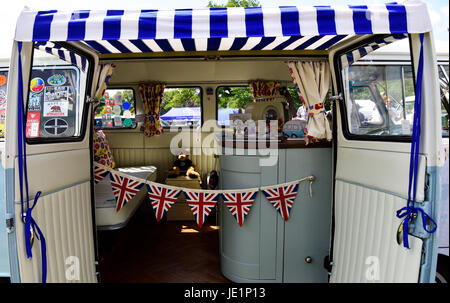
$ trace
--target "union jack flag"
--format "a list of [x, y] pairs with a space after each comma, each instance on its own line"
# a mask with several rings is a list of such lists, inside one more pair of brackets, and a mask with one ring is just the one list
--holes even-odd
[[120, 175], [114, 172], [110, 173], [111, 184], [114, 195], [116, 199], [116, 212], [118, 212], [122, 207], [138, 193], [145, 183], [131, 179], [131, 178]]
[[153, 183], [147, 184], [148, 192], [148, 196], [151, 201], [152, 206], [154, 210], [157, 221], [158, 223], [165, 214], [171, 207], [176, 201], [178, 197], [181, 192], [181, 190], [174, 189], [163, 186], [159, 186]]
[[109, 170], [104, 166], [96, 164], [95, 163], [94, 170], [94, 179], [95, 183], [97, 183], [101, 182], [104, 178], [105, 177], [109, 174]]
[[239, 192], [223, 192], [222, 195], [225, 204], [229, 209], [231, 213], [235, 218], [240, 226], [242, 227], [244, 219], [245, 219], [249, 212], [251, 207], [253, 204], [257, 194], [258, 190], [253, 191]]
[[183, 191], [186, 197], [186, 201], [188, 205], [189, 205], [199, 227], [201, 228], [207, 217], [211, 212], [212, 208], [216, 205], [217, 201], [220, 196], [220, 193], [216, 193], [205, 191]]
[[296, 181], [295, 183], [291, 183], [284, 185], [279, 185], [275, 187], [265, 188], [261, 188], [268, 201], [276, 208], [284, 220], [288, 222], [290, 212], [297, 194], [298, 188], [298, 184]]

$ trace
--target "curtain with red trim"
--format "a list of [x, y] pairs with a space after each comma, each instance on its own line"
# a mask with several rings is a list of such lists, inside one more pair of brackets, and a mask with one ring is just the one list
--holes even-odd
[[305, 106], [307, 113], [307, 125], [305, 131], [305, 135], [308, 141], [312, 141], [324, 139], [330, 141], [332, 138], [332, 134], [329, 122], [326, 116], [326, 111], [324, 106], [324, 102], [330, 86], [330, 70], [327, 62], [301, 61], [291, 61], [286, 64], [288, 64], [289, 70], [297, 92]]

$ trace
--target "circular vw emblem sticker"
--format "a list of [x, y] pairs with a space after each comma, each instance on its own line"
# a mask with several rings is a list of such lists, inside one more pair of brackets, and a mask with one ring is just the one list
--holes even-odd
[[58, 135], [63, 134], [68, 128], [68, 122], [60, 118], [52, 118], [54, 119], [49, 119], [44, 125], [44, 130], [48, 133], [52, 135]]

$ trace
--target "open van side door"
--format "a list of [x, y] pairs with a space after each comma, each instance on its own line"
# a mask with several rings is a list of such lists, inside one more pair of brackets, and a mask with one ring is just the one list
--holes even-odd
[[[14, 213], [14, 227], [9, 242], [12, 273], [12, 282], [42, 282], [44, 278], [43, 271], [47, 271], [46, 282], [96, 282], [95, 253], [95, 227], [92, 204], [92, 190], [91, 107], [87, 101], [93, 90], [92, 85], [98, 60], [97, 56], [89, 50], [75, 47], [69, 43], [48, 43], [18, 42], [14, 41], [9, 78], [6, 138], [6, 171], [7, 204]], [[20, 114], [19, 100], [21, 100], [18, 88], [22, 88], [23, 102], [24, 136], [26, 143], [22, 151], [26, 156], [20, 161], [20, 143], [18, 139], [18, 118]], [[31, 234], [27, 234], [27, 216], [35, 221], [36, 225], [31, 223]], [[27, 258], [27, 242], [31, 240], [32, 258]], [[27, 169], [20, 183], [20, 170], [26, 165]], [[42, 250], [45, 238], [45, 258]], [[38, 191], [41, 195], [36, 199]], [[27, 208], [27, 195], [29, 199]]]
[[[339, 101], [335, 101], [334, 112], [335, 144], [334, 148], [335, 156], [333, 234], [331, 249], [332, 268], [330, 282], [434, 282], [436, 263], [436, 233], [427, 233], [422, 226], [422, 219], [419, 215], [414, 225], [410, 225], [408, 238], [410, 249], [405, 248], [399, 228], [404, 218], [397, 218], [396, 212], [407, 205], [411, 148], [411, 122], [413, 106], [406, 104], [404, 111], [396, 112], [389, 108], [391, 97], [402, 101], [414, 92], [420, 49], [420, 39], [418, 34], [413, 34], [396, 43], [410, 43], [413, 58], [411, 70], [391, 64], [368, 67], [358, 67], [353, 61], [359, 51], [368, 52], [368, 45], [389, 41], [393, 36], [353, 37], [330, 51], [330, 62], [333, 78], [334, 93]], [[432, 218], [436, 219], [439, 199], [439, 162], [440, 120], [436, 62], [431, 34], [424, 35], [423, 51], [422, 119], [417, 183], [416, 206], [422, 209]], [[374, 105], [363, 110], [356, 100], [371, 100]], [[406, 92], [402, 92], [402, 84]]]

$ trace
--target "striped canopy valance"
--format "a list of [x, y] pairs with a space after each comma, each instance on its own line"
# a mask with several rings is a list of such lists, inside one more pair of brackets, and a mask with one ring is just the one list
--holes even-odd
[[228, 50], [272, 50], [327, 49], [349, 35], [370, 34], [390, 34], [421, 33], [431, 31], [431, 23], [426, 5], [419, 1], [408, 1], [402, 4], [394, 3], [379, 5], [318, 6], [305, 7], [299, 6], [232, 8], [184, 9], [164, 10], [116, 10], [63, 12], [54, 10], [50, 11], [36, 11], [24, 10], [18, 20], [15, 37], [16, 41], [82, 41], [102, 54], [111, 53]]

